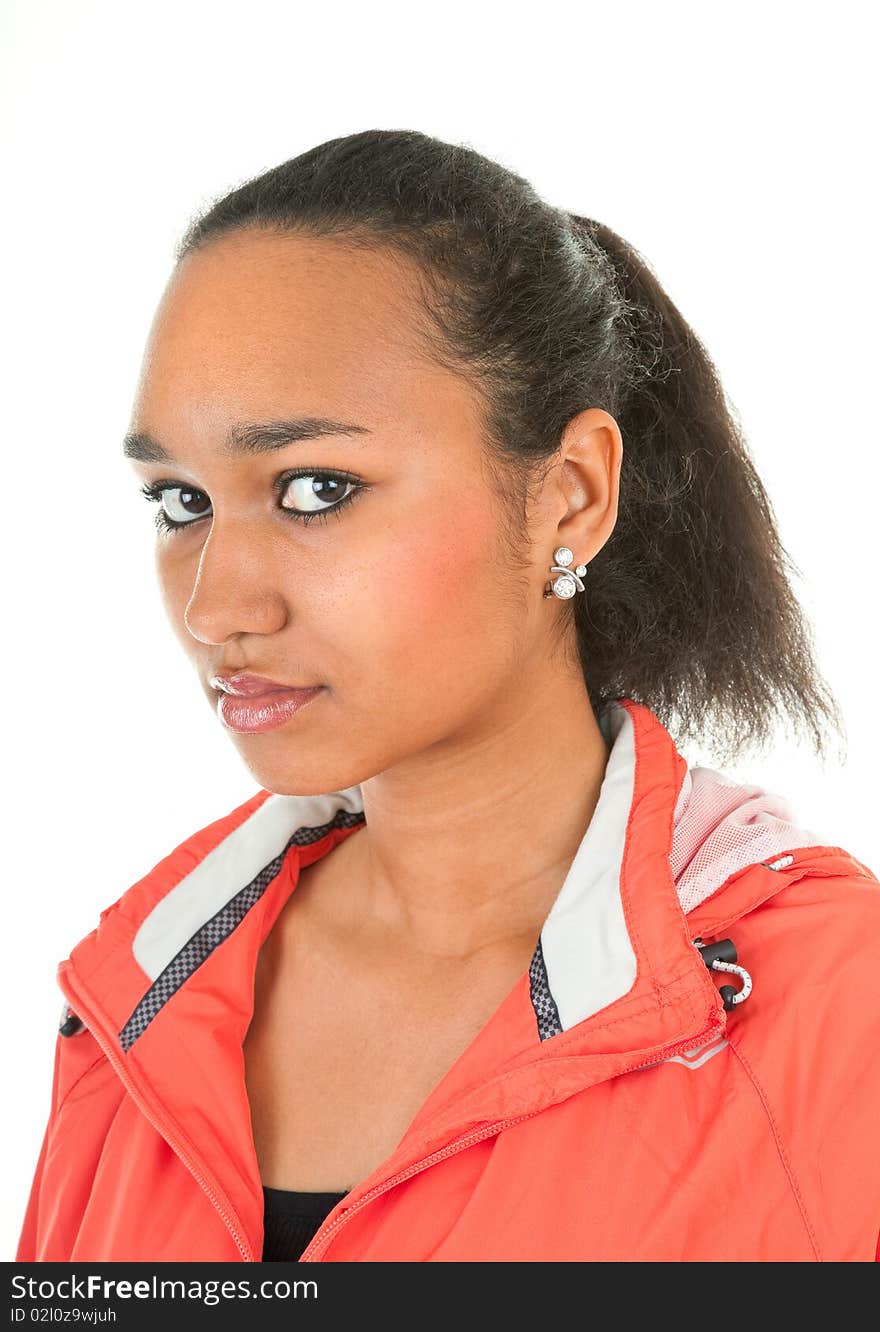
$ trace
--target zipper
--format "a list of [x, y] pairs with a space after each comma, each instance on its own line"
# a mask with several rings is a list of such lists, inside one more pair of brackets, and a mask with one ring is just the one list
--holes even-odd
[[86, 1025], [135, 1103], [157, 1132], [165, 1139], [208, 1197], [226, 1226], [242, 1257], [242, 1261], [249, 1262], [255, 1261], [249, 1244], [238, 1228], [235, 1221], [220, 1201], [209, 1183], [199, 1171], [197, 1166], [180, 1143], [176, 1135], [165, 1120], [147, 1105], [134, 1084], [126, 1067], [114, 1045], [108, 1040], [88, 1007], [81, 1004], [78, 998], [66, 996], [80, 1018], [84, 1019]]
[[458, 1152], [489, 1136], [539, 1114], [542, 1110], [535, 1110], [512, 1119], [499, 1121], [471, 1133], [413, 1164], [389, 1179], [371, 1189], [342, 1215], [338, 1217], [323, 1230], [318, 1232], [300, 1256], [299, 1261], [316, 1260], [316, 1250], [326, 1251], [330, 1241], [339, 1228], [364, 1206], [386, 1191], [441, 1160]]
[[[344, 1213], [318, 1230], [297, 1261], [319, 1261], [339, 1229], [357, 1212], [380, 1195], [431, 1166], [463, 1150], [484, 1139], [542, 1113], [546, 1106], [509, 1119], [497, 1121], [481, 1129], [473, 1131], [372, 1188]], [[716, 1018], [704, 1032], [680, 1041], [666, 1048], [660, 1059], [664, 1059], [702, 1045], [711, 1038], [722, 1034], [725, 1024]], [[657, 1055], [629, 1066], [613, 1076], [621, 1076], [657, 1062]]]
[[654, 1058], [641, 1061], [627, 1069], [626, 1072], [637, 1071], [642, 1068], [652, 1066], [676, 1055], [684, 1053], [688, 1050], [700, 1048], [714, 1038], [719, 1037], [724, 1033], [726, 1024], [716, 1021], [697, 1038], [679, 1042], [674, 1047], [670, 1047], [659, 1059]]

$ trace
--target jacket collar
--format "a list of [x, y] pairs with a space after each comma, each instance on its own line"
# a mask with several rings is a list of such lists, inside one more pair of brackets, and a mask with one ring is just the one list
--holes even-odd
[[[646, 706], [626, 699], [606, 704], [597, 718], [611, 749], [595, 812], [541, 931], [530, 967], [423, 1104], [389, 1160], [357, 1187], [358, 1194], [467, 1135], [538, 1111], [598, 1081], [723, 1040], [727, 1019], [715, 982], [692, 941], [731, 917], [721, 901], [734, 884], [738, 915], [773, 893], [829, 850], [782, 818], [774, 842], [741, 839], [738, 855], [718, 854], [701, 869], [684, 835], [705, 849], [688, 816], [699, 768], [691, 771], [665, 728]], [[360, 787], [319, 796], [282, 796], [262, 790], [225, 817], [192, 835], [101, 914], [100, 923], [58, 967], [58, 980], [69, 1004], [85, 1021], [135, 1098], [177, 1149], [182, 1142], [203, 1177], [252, 1236], [260, 1234], [262, 1198], [243, 1074], [242, 1044], [252, 1016], [256, 955], [304, 868], [365, 824]], [[772, 870], [754, 854], [757, 845], [788, 854], [787, 862]], [[689, 920], [677, 890], [675, 873], [690, 889]]]
[[[101, 924], [73, 949], [66, 972], [94, 991], [94, 999], [123, 1054], [132, 1054], [155, 1024], [177, 1024], [186, 996], [200, 989], [209, 972], [212, 984], [221, 947], [226, 983], [216, 1000], [247, 1011], [254, 975], [243, 963], [263, 941], [297, 881], [299, 871], [366, 823], [360, 786], [352, 788], [317, 796], [282, 796], [263, 790], [232, 812], [186, 840], [101, 915]], [[611, 750], [594, 813], [542, 929], [528, 973], [533, 1026], [529, 1046], [563, 1034], [624, 997], [641, 995], [649, 972], [656, 978], [677, 970], [668, 953], [673, 941], [688, 941], [672, 875], [673, 808], [680, 805], [688, 766], [659, 722], [646, 706], [626, 700], [607, 704], [597, 719]], [[637, 895], [640, 927], [632, 928]]]

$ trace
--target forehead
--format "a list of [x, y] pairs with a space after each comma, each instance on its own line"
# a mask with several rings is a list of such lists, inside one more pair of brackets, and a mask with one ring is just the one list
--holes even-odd
[[205, 426], [212, 418], [261, 416], [283, 404], [336, 413], [386, 403], [398, 404], [411, 392], [420, 401], [438, 391], [462, 397], [464, 380], [429, 359], [420, 333], [426, 326], [417, 299], [418, 270], [414, 261], [385, 249], [355, 248], [342, 239], [250, 230], [225, 235], [184, 257], [167, 284], [150, 329], [137, 396], [136, 415], [154, 419], [173, 411], [180, 427], [180, 414], [196, 413]]

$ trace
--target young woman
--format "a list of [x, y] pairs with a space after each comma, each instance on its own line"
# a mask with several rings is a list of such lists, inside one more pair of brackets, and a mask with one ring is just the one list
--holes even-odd
[[239, 807], [187, 838], [106, 910], [57, 971], [63, 997], [50, 1116], [21, 1233], [18, 1260], [467, 1261], [514, 1260], [873, 1260], [880, 1230], [880, 1165], [872, 1146], [880, 1105], [876, 1006], [880, 896], [874, 872], [797, 821], [783, 798], [687, 761], [678, 746], [697, 736], [728, 757], [772, 733], [774, 714], [809, 732], [817, 746], [839, 710], [816, 669], [772, 512], [707, 353], [638, 254], [609, 228], [546, 203], [522, 178], [470, 150], [409, 131], [367, 131], [324, 143], [216, 201], [187, 231], [152, 328], [124, 450], [158, 519], [157, 568], [171, 626], [260, 790]]

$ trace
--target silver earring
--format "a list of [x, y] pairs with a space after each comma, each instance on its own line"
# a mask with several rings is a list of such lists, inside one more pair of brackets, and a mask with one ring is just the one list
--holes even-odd
[[560, 575], [545, 587], [544, 597], [554, 595], [561, 599], [568, 599], [574, 596], [576, 591], [585, 591], [584, 585], [581, 579], [586, 572], [586, 565], [580, 564], [573, 570], [569, 568], [574, 558], [573, 553], [568, 547], [562, 546], [554, 550], [554, 563], [551, 567], [551, 572]]

